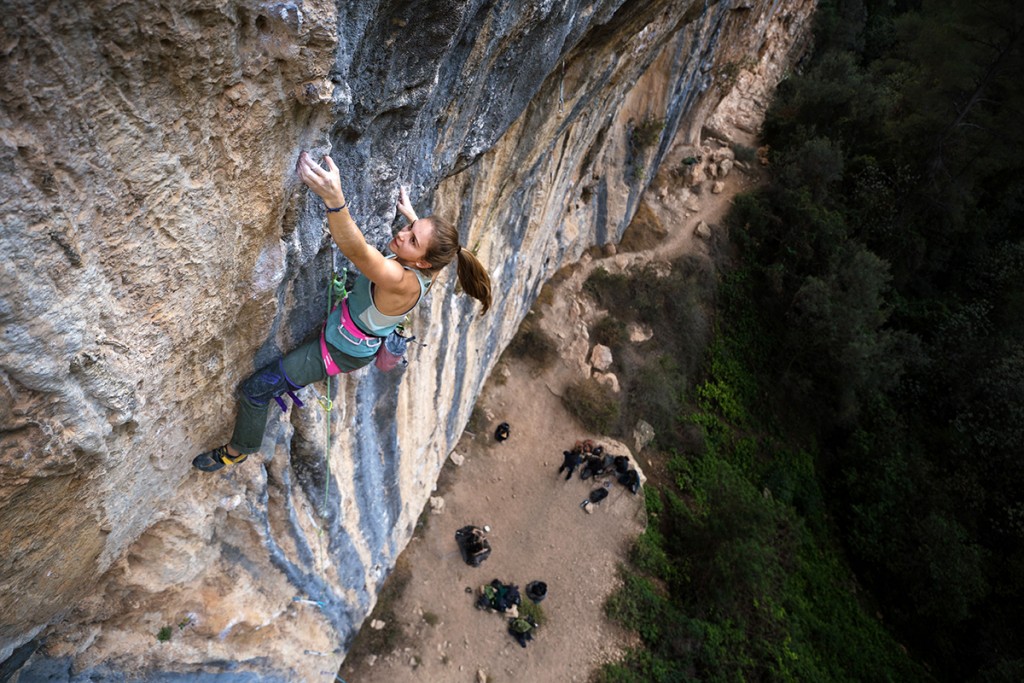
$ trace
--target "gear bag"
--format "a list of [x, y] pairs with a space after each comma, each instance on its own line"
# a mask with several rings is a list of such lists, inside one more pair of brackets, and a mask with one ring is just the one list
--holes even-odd
[[478, 567], [491, 553], [491, 547], [482, 530], [478, 527], [470, 525], [461, 528], [455, 532], [455, 538], [465, 562], [471, 566]]
[[398, 367], [405, 368], [409, 362], [404, 358], [408, 345], [416, 337], [404, 337], [395, 329], [384, 339], [375, 356], [375, 366], [382, 371], [390, 371]]

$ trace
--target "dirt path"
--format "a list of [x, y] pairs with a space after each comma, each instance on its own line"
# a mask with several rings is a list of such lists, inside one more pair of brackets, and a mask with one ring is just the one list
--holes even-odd
[[[614, 660], [634, 638], [604, 617], [603, 603], [619, 584], [618, 569], [646, 522], [642, 497], [613, 482], [608, 497], [588, 515], [579, 506], [596, 484], [574, 477], [568, 482], [556, 474], [564, 451], [579, 439], [592, 438], [611, 452], [632, 455], [635, 444], [621, 444], [601, 435], [587, 433], [564, 409], [558, 396], [569, 382], [589, 370], [586, 326], [595, 315], [579, 297], [581, 284], [596, 264], [615, 271], [653, 260], [670, 260], [684, 253], [705, 250], [705, 242], [693, 234], [700, 221], [716, 227], [734, 195], [754, 182], [738, 170], [725, 177], [721, 193], [704, 192], [698, 196], [682, 190], [681, 180], [670, 173], [660, 175], [645, 200], [654, 224], [663, 226], [665, 234], [651, 249], [584, 260], [554, 287], [550, 303], [539, 305], [544, 321], [557, 321], [561, 358], [552, 368], [532, 372], [522, 361], [508, 360], [493, 373], [478, 403], [477, 435], [467, 432], [454, 452], [466, 458], [461, 467], [447, 461], [435, 495], [444, 498], [440, 514], [429, 513], [401, 557], [395, 573], [408, 580], [398, 598], [381, 601], [363, 628], [371, 630], [374, 619], [385, 622], [385, 630], [400, 625], [404, 636], [383, 651], [371, 653], [365, 643], [373, 644], [372, 634], [350, 653], [340, 674], [347, 683], [458, 682], [488, 681], [585, 682], [603, 662]], [[524, 650], [507, 634], [504, 616], [473, 607], [479, 587], [495, 578], [524, 587], [533, 579], [548, 583], [548, 596], [541, 604], [547, 621]], [[478, 569], [463, 563], [454, 539], [455, 530], [467, 524], [490, 527], [491, 555]], [[494, 428], [503, 420], [511, 424], [511, 437], [502, 444], [493, 440]], [[648, 465], [641, 453], [640, 469]]]

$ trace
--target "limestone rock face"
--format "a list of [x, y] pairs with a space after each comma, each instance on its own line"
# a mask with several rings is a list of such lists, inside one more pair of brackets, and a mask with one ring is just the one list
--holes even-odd
[[[813, 0], [702, 3], [684, 0], [489, 3], [482, 0], [414, 2], [208, 0], [64, 3], [10, 0], [0, 20], [0, 492], [0, 661], [6, 670], [59, 680], [136, 677], [152, 680], [317, 680], [337, 666], [407, 540], [485, 380], [545, 281], [592, 246], [617, 242], [643, 190], [677, 133], [697, 145], [700, 128], [730, 90], [721, 59], [772, 53], [783, 64], [814, 6]], [[369, 368], [301, 393], [306, 409], [273, 410], [261, 452], [227, 473], [199, 474], [188, 465], [194, 454], [228, 441], [234, 415], [233, 390], [247, 375], [315, 334], [326, 312], [329, 272], [345, 263], [325, 235], [323, 208], [292, 172], [300, 150], [333, 155], [354, 215], [371, 242], [382, 248], [390, 240], [398, 183], [405, 184], [418, 211], [446, 215], [492, 273], [496, 302], [484, 318], [469, 298], [455, 295], [454, 272], [444, 272], [414, 316], [409, 369], [388, 375]]]

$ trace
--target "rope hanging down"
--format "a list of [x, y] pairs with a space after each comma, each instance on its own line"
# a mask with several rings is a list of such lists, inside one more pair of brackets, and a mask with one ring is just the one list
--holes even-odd
[[[321, 515], [326, 515], [330, 482], [331, 418], [333, 407], [331, 384], [331, 377], [329, 374], [326, 379], [326, 398], [321, 398], [320, 402], [326, 413], [324, 462], [326, 477]], [[344, 268], [340, 277], [335, 267], [332, 273], [331, 280], [328, 286], [327, 301], [327, 313], [329, 317], [334, 305], [334, 301], [340, 301], [347, 297], [346, 281], [348, 268]]]
[[[319, 511], [322, 518], [326, 518], [331, 475], [330, 457], [331, 449], [331, 417], [333, 410], [333, 405], [331, 383], [331, 376], [327, 375], [326, 379], [325, 396], [321, 396], [313, 385], [307, 386], [315, 394], [326, 415], [325, 426], [324, 460], [325, 484], [322, 504]], [[327, 315], [329, 316], [335, 301], [340, 301], [347, 297], [346, 281], [347, 275], [347, 268], [343, 268], [340, 277], [336, 267], [336, 255], [332, 247], [332, 256], [335, 256], [331, 278], [328, 284], [327, 299]], [[324, 565], [323, 548], [324, 527], [315, 523], [311, 514], [310, 519], [317, 531], [319, 562], [322, 570]], [[308, 601], [295, 598], [300, 602]], [[314, 602], [318, 607], [323, 605]]]

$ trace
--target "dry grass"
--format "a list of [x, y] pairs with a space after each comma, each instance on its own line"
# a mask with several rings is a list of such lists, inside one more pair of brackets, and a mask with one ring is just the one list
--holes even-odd
[[[359, 631], [346, 657], [347, 661], [358, 661], [370, 655], [384, 655], [402, 647], [407, 643], [408, 638], [394, 610], [398, 601], [412, 577], [412, 568], [404, 552], [397, 559], [394, 569], [386, 580], [378, 595], [378, 601], [371, 615], [367, 617], [363, 627]], [[375, 619], [383, 621], [385, 626], [378, 630], [368, 626]]]
[[512, 357], [526, 361], [538, 368], [548, 368], [557, 360], [558, 356], [557, 346], [554, 340], [542, 330], [539, 324], [539, 316], [532, 311], [525, 318], [516, 335], [510, 343], [506, 352]]
[[621, 241], [618, 246], [620, 252], [636, 252], [653, 250], [667, 238], [668, 232], [653, 213], [646, 203], [641, 203], [637, 211], [625, 232]]

